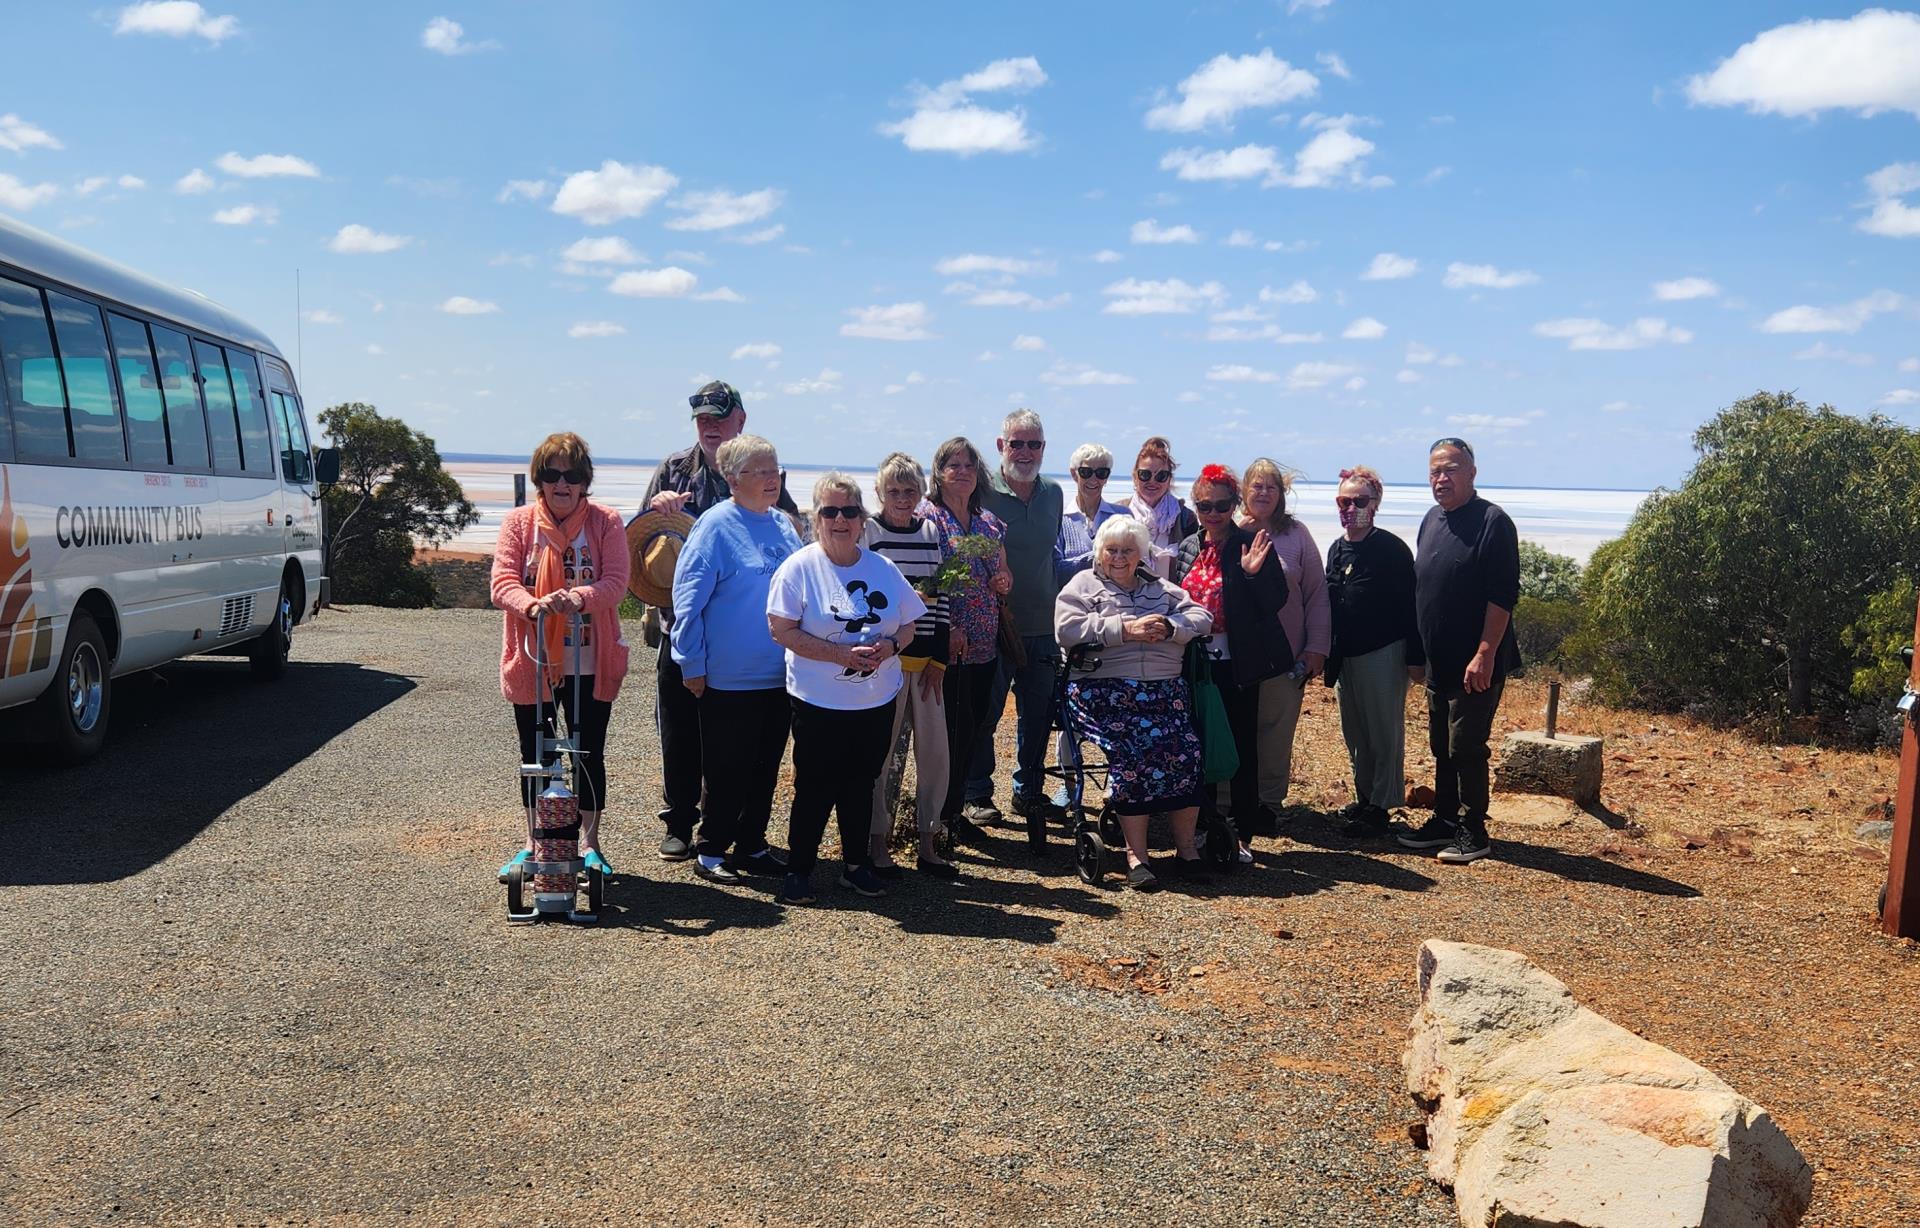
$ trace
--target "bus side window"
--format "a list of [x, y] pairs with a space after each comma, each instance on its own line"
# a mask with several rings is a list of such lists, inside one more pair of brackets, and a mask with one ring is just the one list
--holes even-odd
[[186, 469], [205, 469], [209, 467], [209, 452], [206, 426], [188, 338], [183, 334], [155, 325], [151, 329], [160, 376], [159, 383], [165, 406], [167, 430], [173, 467]]
[[34, 287], [0, 277], [0, 363], [4, 368], [12, 411], [15, 448], [21, 460], [67, 459], [71, 454], [65, 411], [65, 395], [40, 290]]
[[237, 473], [241, 471], [241, 456], [234, 398], [226, 364], [220, 347], [195, 340], [192, 345], [206, 406], [206, 415], [214, 469], [219, 472]]
[[108, 322], [125, 407], [130, 459], [140, 469], [164, 469], [169, 463], [164, 401], [145, 323], [109, 312]]
[[269, 428], [258, 365], [253, 353], [237, 348], [227, 348], [226, 358], [233, 384], [242, 450], [243, 466], [247, 473], [271, 475], [274, 469]]
[[48, 295], [66, 388], [69, 425], [75, 459], [99, 463], [125, 464], [127, 453], [118, 400], [109, 366], [107, 340], [100, 309], [89, 303], [49, 290]]
[[287, 395], [276, 391], [272, 395], [275, 411], [273, 416], [284, 444], [281, 454], [283, 479], [291, 483], [305, 485], [312, 480], [311, 464], [306, 444], [298, 403]]

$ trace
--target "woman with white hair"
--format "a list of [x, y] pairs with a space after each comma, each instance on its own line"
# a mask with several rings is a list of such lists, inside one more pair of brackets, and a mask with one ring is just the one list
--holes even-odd
[[812, 903], [811, 875], [830, 812], [837, 812], [844, 864], [839, 884], [869, 898], [886, 894], [871, 865], [872, 792], [889, 750], [895, 702], [904, 680], [899, 657], [916, 639], [915, 623], [926, 611], [924, 601], [890, 560], [862, 547], [865, 513], [858, 484], [844, 474], [831, 472], [818, 479], [813, 492], [814, 541], [787, 558], [773, 574], [765, 606], [766, 624], [785, 654], [785, 680], [792, 707], [794, 786], [789, 835], [789, 864], [778, 898], [786, 904]]
[[1093, 564], [1093, 538], [1107, 518], [1127, 512], [1125, 507], [1104, 500], [1103, 493], [1114, 464], [1113, 454], [1102, 445], [1090, 442], [1081, 444], [1070, 456], [1068, 470], [1075, 483], [1075, 501], [1064, 511], [1055, 554], [1057, 582], [1063, 585], [1077, 572], [1088, 569]]
[[1190, 881], [1205, 881], [1194, 839], [1204, 780], [1202, 747], [1193, 725], [1192, 700], [1182, 669], [1186, 643], [1212, 632], [1212, 616], [1180, 588], [1141, 568], [1152, 543], [1146, 526], [1126, 514], [1109, 518], [1095, 534], [1093, 568], [1074, 575], [1056, 600], [1056, 637], [1063, 650], [1089, 644], [1099, 648], [1098, 666], [1067, 683], [1068, 719], [1079, 734], [1102, 748], [1108, 760], [1108, 803], [1117, 816], [1126, 842], [1130, 884], [1135, 890], [1154, 891], [1160, 884], [1148, 861], [1147, 826], [1151, 814], [1168, 813], [1177, 851], [1171, 870]]
[[720, 884], [738, 884], [741, 873], [784, 873], [787, 861], [765, 840], [773, 795], [789, 732], [790, 716], [783, 680], [783, 654], [768, 633], [766, 614], [769, 584], [775, 568], [803, 545], [790, 517], [776, 506], [784, 484], [773, 444], [761, 437], [744, 433], [720, 445], [715, 460], [731, 491], [729, 498], [700, 515], [687, 537], [674, 572], [671, 650], [687, 690], [698, 699], [706, 802], [696, 848], [695, 873]]

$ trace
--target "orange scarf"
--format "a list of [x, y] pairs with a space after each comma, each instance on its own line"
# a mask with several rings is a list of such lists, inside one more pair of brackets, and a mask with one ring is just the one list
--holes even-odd
[[[583, 531], [588, 515], [588, 502], [583, 493], [575, 509], [564, 521], [555, 521], [543, 498], [534, 500], [535, 551], [534, 594], [537, 600], [565, 588], [564, 555]], [[565, 674], [564, 647], [567, 620], [550, 613], [544, 627], [542, 654], [546, 661], [545, 672], [549, 685], [557, 687]]]

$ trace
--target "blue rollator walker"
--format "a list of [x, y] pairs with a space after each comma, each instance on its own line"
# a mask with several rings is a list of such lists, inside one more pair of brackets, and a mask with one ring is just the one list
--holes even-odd
[[[519, 778], [547, 781], [534, 803], [531, 857], [516, 858], [504, 871], [509, 923], [530, 924], [551, 918], [579, 924], [598, 924], [604, 899], [605, 873], [586, 864], [579, 851], [580, 817], [577, 794], [568, 784], [568, 763], [577, 784], [581, 755], [577, 729], [569, 727], [566, 736], [549, 736], [541, 708], [545, 705], [537, 699], [534, 761], [520, 765]], [[558, 732], [560, 703], [545, 682], [547, 662], [539, 658], [544, 646], [544, 621], [549, 615], [544, 609], [536, 615], [533, 639], [540, 694], [555, 707], [553, 727]], [[579, 612], [570, 615], [569, 640], [577, 656], [583, 625]], [[574, 714], [581, 713], [581, 677], [576, 668], [572, 677]], [[579, 891], [585, 888], [588, 907], [577, 908]], [[528, 885], [532, 885], [532, 908], [525, 905]]]

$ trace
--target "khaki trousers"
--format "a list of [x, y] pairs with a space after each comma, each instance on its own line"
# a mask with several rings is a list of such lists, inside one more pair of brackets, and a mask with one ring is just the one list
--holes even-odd
[[872, 836], [882, 840], [890, 835], [892, 828], [892, 800], [901, 782], [892, 770], [892, 751], [899, 743], [903, 730], [911, 730], [916, 774], [916, 820], [918, 832], [925, 838], [937, 830], [950, 784], [950, 749], [944, 702], [922, 694], [920, 672], [903, 673], [903, 685], [895, 700], [887, 760], [878, 777], [873, 794]]

